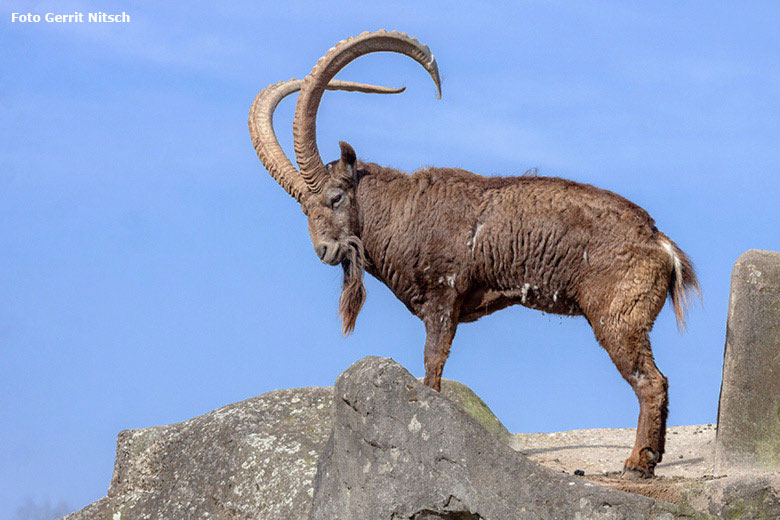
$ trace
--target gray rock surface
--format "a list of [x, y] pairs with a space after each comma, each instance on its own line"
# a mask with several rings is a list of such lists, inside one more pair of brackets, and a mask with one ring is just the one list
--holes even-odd
[[780, 518], [780, 475], [776, 474], [748, 475], [744, 474], [705, 482], [697, 485], [687, 486], [682, 493], [684, 502], [699, 511], [705, 512], [715, 518], [749, 520], [770, 519], [775, 520]]
[[493, 413], [480, 397], [473, 392], [469, 387], [459, 382], [442, 378], [441, 383], [441, 395], [450, 400], [480, 424], [480, 425], [506, 443], [511, 443], [512, 441], [510, 432]]
[[480, 426], [472, 417], [416, 380], [402, 367], [390, 359], [368, 357], [356, 363], [338, 377], [334, 390], [333, 432], [319, 461], [311, 520], [359, 519], [416, 520], [450, 519], [457, 520], [547, 518], [671, 519], [693, 517], [693, 513], [664, 502], [609, 489], [546, 469], [528, 460]]
[[780, 252], [749, 250], [741, 255], [735, 264], [732, 272], [722, 384], [718, 418], [718, 431], [716, 441], [718, 472], [761, 469], [780, 469]]
[[[718, 518], [780, 518], [780, 473], [687, 479], [684, 475], [640, 481], [622, 480], [613, 475], [594, 475], [585, 462], [611, 456], [605, 451], [626, 444], [612, 455], [618, 465], [633, 436], [633, 430], [609, 430], [511, 435], [470, 388], [453, 381], [443, 381], [442, 394], [431, 392], [390, 359], [366, 358], [340, 376], [334, 405], [334, 388], [304, 388], [271, 392], [178, 424], [121, 432], [118, 439], [117, 457], [108, 495], [67, 518], [75, 520], [191, 519], [305, 519], [311, 511], [317, 460], [322, 451], [315, 518], [465, 519], [536, 518], [677, 518], [694, 509]], [[671, 428], [671, 437], [685, 437], [684, 459], [670, 462], [676, 464], [705, 455], [710, 437], [705, 426]], [[519, 448], [557, 471], [537, 465], [508, 447], [522, 437]], [[589, 468], [584, 479], [560, 473], [583, 467]], [[327, 441], [332, 429], [331, 413], [337, 418], [332, 440]], [[683, 509], [677, 510], [660, 501], [673, 502]], [[629, 492], [633, 495], [612, 491], [601, 486]], [[377, 515], [369, 514], [368, 507], [376, 507]]]
[[332, 388], [312, 387], [290, 390], [280, 390], [224, 407], [202, 416], [177, 424], [120, 432], [118, 440], [114, 473], [106, 497], [67, 517], [68, 520], [189, 519], [284, 519], [305, 518], [310, 506], [317, 458], [331, 430], [330, 416], [332, 397]]
[[[332, 387], [310, 387], [288, 390], [278, 390], [225, 407], [182, 423], [120, 432], [118, 439], [114, 472], [107, 496], [69, 516], [69, 520], [187, 519], [192, 518], [232, 519], [287, 519], [306, 518], [310, 506], [317, 459], [331, 431]], [[465, 385], [454, 381], [442, 380], [442, 394], [470, 414], [483, 426], [508, 441], [509, 433], [479, 397]]]

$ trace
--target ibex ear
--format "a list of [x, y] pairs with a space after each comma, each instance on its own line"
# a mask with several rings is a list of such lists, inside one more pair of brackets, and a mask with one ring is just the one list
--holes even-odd
[[355, 171], [356, 155], [354, 149], [347, 142], [340, 141], [339, 143], [341, 152], [340, 163], [343, 168], [342, 170], [348, 177], [353, 178], [355, 177]]

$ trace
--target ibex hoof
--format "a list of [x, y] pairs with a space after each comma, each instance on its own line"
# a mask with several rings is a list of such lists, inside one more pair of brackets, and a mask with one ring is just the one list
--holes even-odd
[[652, 470], [646, 470], [644, 471], [640, 469], [630, 468], [624, 468], [621, 474], [621, 478], [624, 479], [636, 480], [640, 479], [653, 478], [654, 475]]
[[653, 478], [654, 474], [655, 462], [646, 461], [642, 464], [637, 464], [629, 458], [625, 463], [621, 477], [627, 479], [634, 479]]

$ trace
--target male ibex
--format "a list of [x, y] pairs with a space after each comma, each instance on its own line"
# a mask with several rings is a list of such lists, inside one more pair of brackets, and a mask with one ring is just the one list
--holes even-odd
[[[248, 118], [254, 146], [263, 164], [282, 187], [299, 202], [308, 217], [309, 231], [317, 256], [326, 264], [343, 266], [344, 282], [339, 305], [345, 333], [351, 332], [365, 296], [362, 280], [363, 268], [382, 282], [424, 323], [427, 336], [424, 350], [425, 384], [439, 391], [441, 375], [458, 323], [469, 322], [515, 303], [556, 314], [585, 316], [600, 343], [638, 396], [640, 411], [635, 446], [624, 466], [624, 475], [651, 477], [664, 451], [667, 404], [667, 381], [654, 363], [648, 333], [669, 294], [679, 325], [683, 327], [688, 294], [699, 286], [690, 260], [669, 238], [658, 230], [645, 210], [612, 192], [559, 178], [537, 177], [485, 177], [454, 168], [426, 168], [409, 175], [393, 169], [358, 161], [352, 147], [342, 141], [340, 160], [324, 165], [316, 147], [315, 119], [324, 88], [345, 88], [344, 83], [328, 83], [347, 64], [361, 55], [382, 50], [409, 55], [427, 70], [441, 93], [437, 64], [428, 48], [405, 34], [381, 31], [343, 40], [326, 53], [303, 82], [293, 80], [266, 88], [256, 99]], [[294, 118], [294, 141], [299, 173], [287, 158], [273, 135], [272, 112], [282, 97], [301, 89]], [[382, 89], [364, 85], [358, 90], [378, 92]]]

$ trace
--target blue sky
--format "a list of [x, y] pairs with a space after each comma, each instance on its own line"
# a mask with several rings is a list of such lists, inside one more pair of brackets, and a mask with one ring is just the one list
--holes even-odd
[[[731, 265], [740, 253], [751, 248], [778, 250], [780, 136], [780, 9], [771, 3], [744, 3], [732, 8], [709, 2], [576, 2], [381, 2], [240, 2], [163, 7], [154, 2], [4, 2], [0, 16], [3, 66], [0, 72], [0, 332], [0, 519], [28, 500], [64, 500], [77, 509], [106, 494], [119, 430], [177, 422], [273, 389], [330, 384], [343, 369], [365, 355], [391, 356], [420, 377], [424, 328], [382, 284], [367, 280], [368, 299], [353, 335], [343, 339], [337, 314], [340, 269], [322, 265], [313, 252], [302, 212], [262, 168], [251, 147], [245, 119], [254, 96], [268, 84], [305, 75], [330, 45], [364, 30], [399, 29], [417, 37], [435, 52], [443, 76], [443, 100], [437, 101], [428, 75], [409, 58], [385, 54], [366, 56], [345, 69], [339, 78], [409, 88], [399, 97], [327, 92], [318, 119], [318, 142], [325, 161], [338, 157], [338, 139], [350, 141], [361, 158], [410, 171], [425, 165], [458, 166], [483, 174], [519, 174], [529, 168], [614, 190], [642, 206], [697, 263], [705, 304], [692, 310], [687, 334], [678, 335], [669, 307], [662, 312], [651, 335], [657, 362], [670, 381], [670, 425], [716, 421]], [[596, 342], [584, 319], [552, 317], [516, 306], [459, 328], [445, 374], [474, 388], [512, 431], [545, 431], [597, 427], [635, 427], [637, 399]], [[130, 24], [11, 24], [11, 12], [90, 12], [129, 12]], [[293, 98], [277, 109], [276, 128], [283, 146], [291, 153]]]

